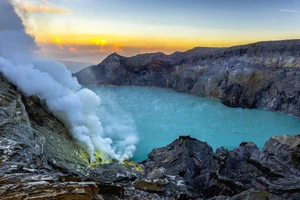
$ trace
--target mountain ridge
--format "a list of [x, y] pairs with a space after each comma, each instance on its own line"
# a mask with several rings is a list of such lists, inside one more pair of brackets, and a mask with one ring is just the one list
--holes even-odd
[[86, 68], [74, 74], [82, 85], [95, 85], [100, 84], [123, 85], [149, 86], [171, 88], [175, 90], [195, 95], [217, 99], [226, 105], [231, 107], [260, 108], [277, 111], [300, 117], [300, 104], [298, 95], [300, 86], [300, 81], [299, 77], [300, 69], [300, 40], [284, 40], [282, 41], [262, 42], [226, 48], [196, 48], [183, 52], [178, 52], [168, 55], [162, 53], [142, 54], [130, 57], [125, 57], [115, 53], [110, 55], [97, 65]]
[[13, 85], [9, 83], [5, 77], [0, 74], [0, 195], [0, 200], [31, 199], [81, 199], [85, 200], [106, 199], [125, 199], [129, 200], [140, 199], [174, 200], [183, 199], [211, 199], [230, 200], [251, 199], [255, 200], [266, 199], [287, 199], [291, 200], [299, 198], [300, 188], [300, 135], [292, 136], [285, 135], [271, 137], [266, 143], [263, 150], [259, 150], [253, 142], [243, 142], [237, 148], [230, 150], [219, 148], [215, 151], [207, 144], [189, 136], [181, 136], [165, 147], [153, 149], [148, 155], [148, 159], [139, 163], [127, 161], [123, 163], [114, 162], [100, 165], [90, 165], [88, 153], [79, 146], [63, 124], [49, 111], [43, 101], [35, 96], [26, 96]]

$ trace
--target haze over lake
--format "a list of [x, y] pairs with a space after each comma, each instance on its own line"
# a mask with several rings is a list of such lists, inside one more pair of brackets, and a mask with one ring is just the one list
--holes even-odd
[[[140, 161], [146, 159], [149, 152], [154, 148], [165, 146], [177, 138], [181, 135], [190, 135], [202, 141], [206, 141], [215, 149], [222, 146], [226, 148], [231, 149], [238, 147], [240, 143], [250, 141], [254, 142], [260, 149], [271, 136], [287, 134], [295, 135], [299, 133], [300, 127], [300, 121], [293, 117], [284, 114], [256, 109], [229, 108], [222, 104], [218, 101], [206, 98], [202, 98], [187, 94], [181, 93], [168, 89], [146, 87], [124, 86], [99, 86], [90, 88], [101, 97], [102, 103], [97, 113], [105, 130], [122, 131], [117, 134], [127, 134], [125, 130], [131, 131], [136, 130], [140, 141], [135, 152], [133, 159]], [[117, 127], [116, 124], [121, 124], [128, 127]]]

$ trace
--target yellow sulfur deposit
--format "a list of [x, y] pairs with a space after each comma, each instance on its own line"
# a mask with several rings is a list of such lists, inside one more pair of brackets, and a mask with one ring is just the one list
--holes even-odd
[[139, 171], [143, 171], [143, 168], [141, 166], [134, 162], [129, 160], [125, 160], [121, 163], [128, 166], [131, 166], [135, 168], [135, 170]]

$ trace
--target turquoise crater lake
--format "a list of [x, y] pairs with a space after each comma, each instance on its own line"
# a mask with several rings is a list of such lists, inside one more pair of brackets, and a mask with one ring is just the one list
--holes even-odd
[[136, 132], [140, 140], [133, 158], [136, 161], [141, 161], [147, 158], [147, 154], [154, 148], [163, 147], [170, 143], [181, 135], [189, 135], [207, 143], [215, 149], [222, 146], [226, 148], [231, 149], [238, 147], [241, 142], [253, 141], [260, 149], [271, 136], [284, 134], [295, 135], [300, 133], [300, 120], [284, 114], [256, 109], [229, 108], [225, 106], [218, 101], [177, 92], [170, 89], [143, 87], [127, 86], [98, 86], [89, 88], [101, 97], [102, 104], [97, 111], [105, 131], [110, 132], [114, 131], [124, 135], [128, 132]]

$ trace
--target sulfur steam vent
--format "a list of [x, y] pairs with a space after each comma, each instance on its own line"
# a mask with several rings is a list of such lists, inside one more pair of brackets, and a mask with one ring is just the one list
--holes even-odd
[[[135, 146], [138, 140], [134, 131], [124, 133], [123, 137], [107, 137], [95, 112], [101, 101], [99, 97], [89, 89], [81, 89], [81, 86], [63, 64], [55, 61], [39, 59], [37, 55], [39, 48], [35, 42], [34, 37], [25, 33], [25, 28], [20, 17], [16, 13], [13, 6], [9, 0], [0, 0], [0, 71], [14, 84], [27, 95], [36, 95], [43, 100], [56, 117], [62, 120], [77, 141], [89, 152], [91, 161], [95, 161], [95, 153], [97, 152], [101, 154], [103, 160], [116, 159], [120, 161], [131, 158], [135, 150]], [[132, 139], [126, 139], [127, 137]]]

